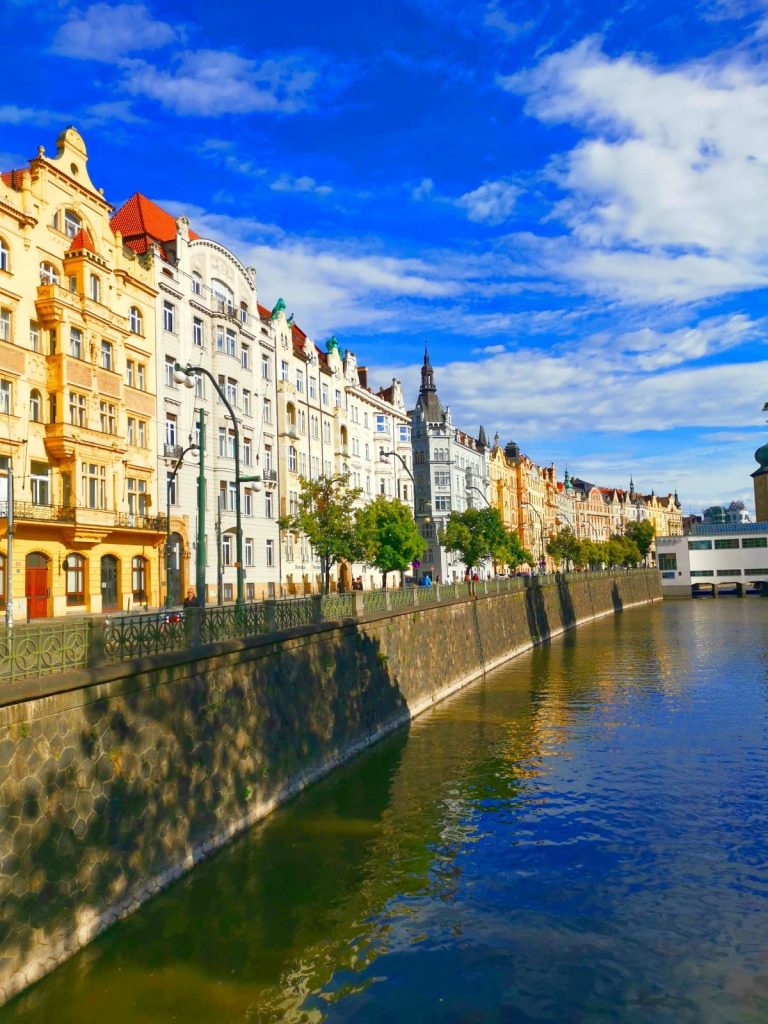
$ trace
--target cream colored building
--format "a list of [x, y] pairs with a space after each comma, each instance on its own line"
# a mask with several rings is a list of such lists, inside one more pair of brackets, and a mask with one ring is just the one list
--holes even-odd
[[[56, 156], [48, 157], [42, 147], [27, 168], [3, 173], [0, 182], [0, 505], [0, 561], [7, 561], [9, 472], [12, 468], [15, 530], [11, 570], [14, 620], [132, 608], [159, 603], [160, 552], [165, 536], [165, 521], [157, 497], [155, 400], [155, 283], [151, 267], [123, 245], [110, 228], [111, 206], [90, 179], [85, 141], [73, 127], [58, 136]], [[132, 382], [126, 376], [130, 364], [135, 368]]]

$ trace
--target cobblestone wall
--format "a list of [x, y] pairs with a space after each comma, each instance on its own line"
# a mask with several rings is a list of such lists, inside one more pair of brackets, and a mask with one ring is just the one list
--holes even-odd
[[529, 589], [518, 593], [406, 610], [352, 624], [313, 626], [280, 638], [232, 641], [211, 648], [104, 668], [85, 686], [82, 679], [60, 680], [57, 693], [0, 708], [0, 1002], [27, 986], [227, 840], [307, 784], [393, 728], [533, 643], [582, 621], [661, 597], [658, 572]]

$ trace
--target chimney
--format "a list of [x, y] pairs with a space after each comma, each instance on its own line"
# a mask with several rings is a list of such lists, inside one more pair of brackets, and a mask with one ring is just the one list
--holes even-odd
[[367, 366], [358, 366], [358, 377], [360, 386], [366, 389], [368, 388], [368, 370]]

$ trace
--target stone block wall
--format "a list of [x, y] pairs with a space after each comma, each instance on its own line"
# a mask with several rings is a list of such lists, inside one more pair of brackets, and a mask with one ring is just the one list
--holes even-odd
[[522, 650], [581, 621], [661, 598], [658, 573], [650, 571], [544, 587], [534, 585], [516, 593], [405, 609], [356, 622], [317, 625], [270, 638], [236, 641], [52, 679], [49, 694], [0, 707], [0, 1003], [33, 982], [223, 843], [306, 785], [416, 714]]

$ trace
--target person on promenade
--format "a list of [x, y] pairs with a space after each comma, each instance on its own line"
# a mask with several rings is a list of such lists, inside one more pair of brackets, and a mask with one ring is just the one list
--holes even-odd
[[183, 607], [197, 607], [199, 604], [199, 602], [194, 589], [190, 588], [188, 591], [183, 603]]

